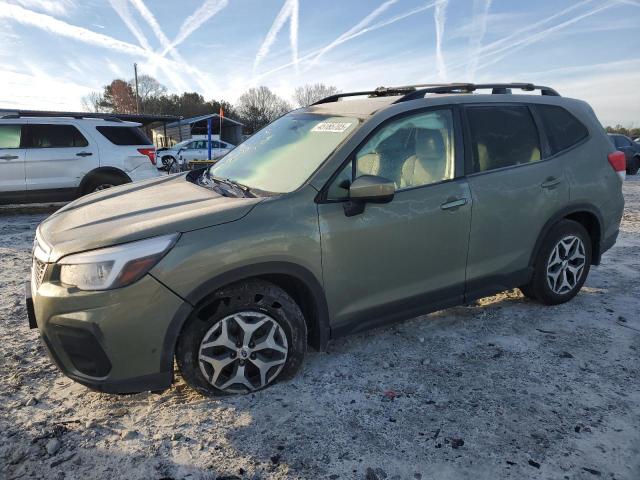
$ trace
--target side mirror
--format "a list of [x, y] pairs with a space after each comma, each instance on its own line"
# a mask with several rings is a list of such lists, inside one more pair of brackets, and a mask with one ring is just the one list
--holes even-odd
[[354, 180], [349, 189], [349, 193], [350, 201], [345, 204], [344, 208], [346, 216], [353, 216], [363, 213], [366, 203], [388, 203], [394, 198], [395, 190], [395, 183], [383, 177], [371, 175], [362, 175]]

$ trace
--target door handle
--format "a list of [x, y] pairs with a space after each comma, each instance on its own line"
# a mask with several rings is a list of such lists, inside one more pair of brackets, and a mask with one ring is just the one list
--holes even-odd
[[466, 204], [468, 199], [464, 198], [459, 198], [457, 199], [449, 199], [444, 203], [441, 204], [440, 207], [443, 210], [456, 209]]
[[546, 181], [541, 184], [541, 187], [547, 189], [553, 188], [558, 185], [562, 182], [561, 178], [550, 177], [546, 179]]
[[76, 156], [84, 157], [91, 156], [92, 154], [92, 152], [80, 152], [75, 154], [77, 155]]
[[1, 156], [0, 159], [8, 161], [11, 160], [18, 159], [19, 157], [15, 155], [11, 155], [7, 154], [8, 155]]

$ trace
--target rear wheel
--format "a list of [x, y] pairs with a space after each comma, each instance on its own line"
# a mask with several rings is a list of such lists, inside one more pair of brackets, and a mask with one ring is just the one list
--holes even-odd
[[524, 295], [548, 305], [563, 303], [573, 298], [583, 286], [589, 271], [592, 255], [591, 241], [588, 233], [582, 225], [574, 221], [568, 220], [562, 220], [555, 225], [544, 240], [534, 265], [534, 273], [530, 283], [520, 288]]
[[99, 173], [88, 179], [82, 190], [82, 195], [84, 195], [106, 189], [129, 182], [129, 180], [119, 175], [112, 173]]
[[216, 292], [208, 302], [194, 313], [183, 330], [176, 349], [176, 360], [182, 376], [191, 387], [206, 395], [253, 392], [264, 388], [278, 381], [292, 378], [301, 366], [306, 350], [306, 325], [300, 308], [287, 293], [275, 285], [261, 280], [251, 280], [226, 287]]

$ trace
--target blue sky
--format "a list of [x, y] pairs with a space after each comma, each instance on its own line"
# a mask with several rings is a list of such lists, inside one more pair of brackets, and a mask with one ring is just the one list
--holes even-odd
[[551, 85], [564, 95], [589, 100], [603, 122], [640, 126], [640, 0], [524, 0], [340, 0], [0, 0], [0, 107], [80, 110], [82, 96], [118, 77], [128, 79], [133, 76], [133, 63], [138, 62], [140, 72], [156, 76], [171, 92], [198, 91], [208, 98], [234, 100], [251, 86], [265, 85], [287, 98], [298, 85], [317, 82], [334, 85], [344, 91], [390, 85], [447, 81], [528, 81]]

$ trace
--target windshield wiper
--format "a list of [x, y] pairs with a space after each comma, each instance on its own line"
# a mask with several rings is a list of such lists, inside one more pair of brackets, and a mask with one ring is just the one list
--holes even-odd
[[228, 178], [224, 178], [215, 176], [210, 174], [207, 169], [206, 174], [207, 178], [221, 184], [223, 184], [233, 189], [240, 190], [243, 196], [249, 196], [254, 197], [253, 193], [252, 195], [250, 187]]

